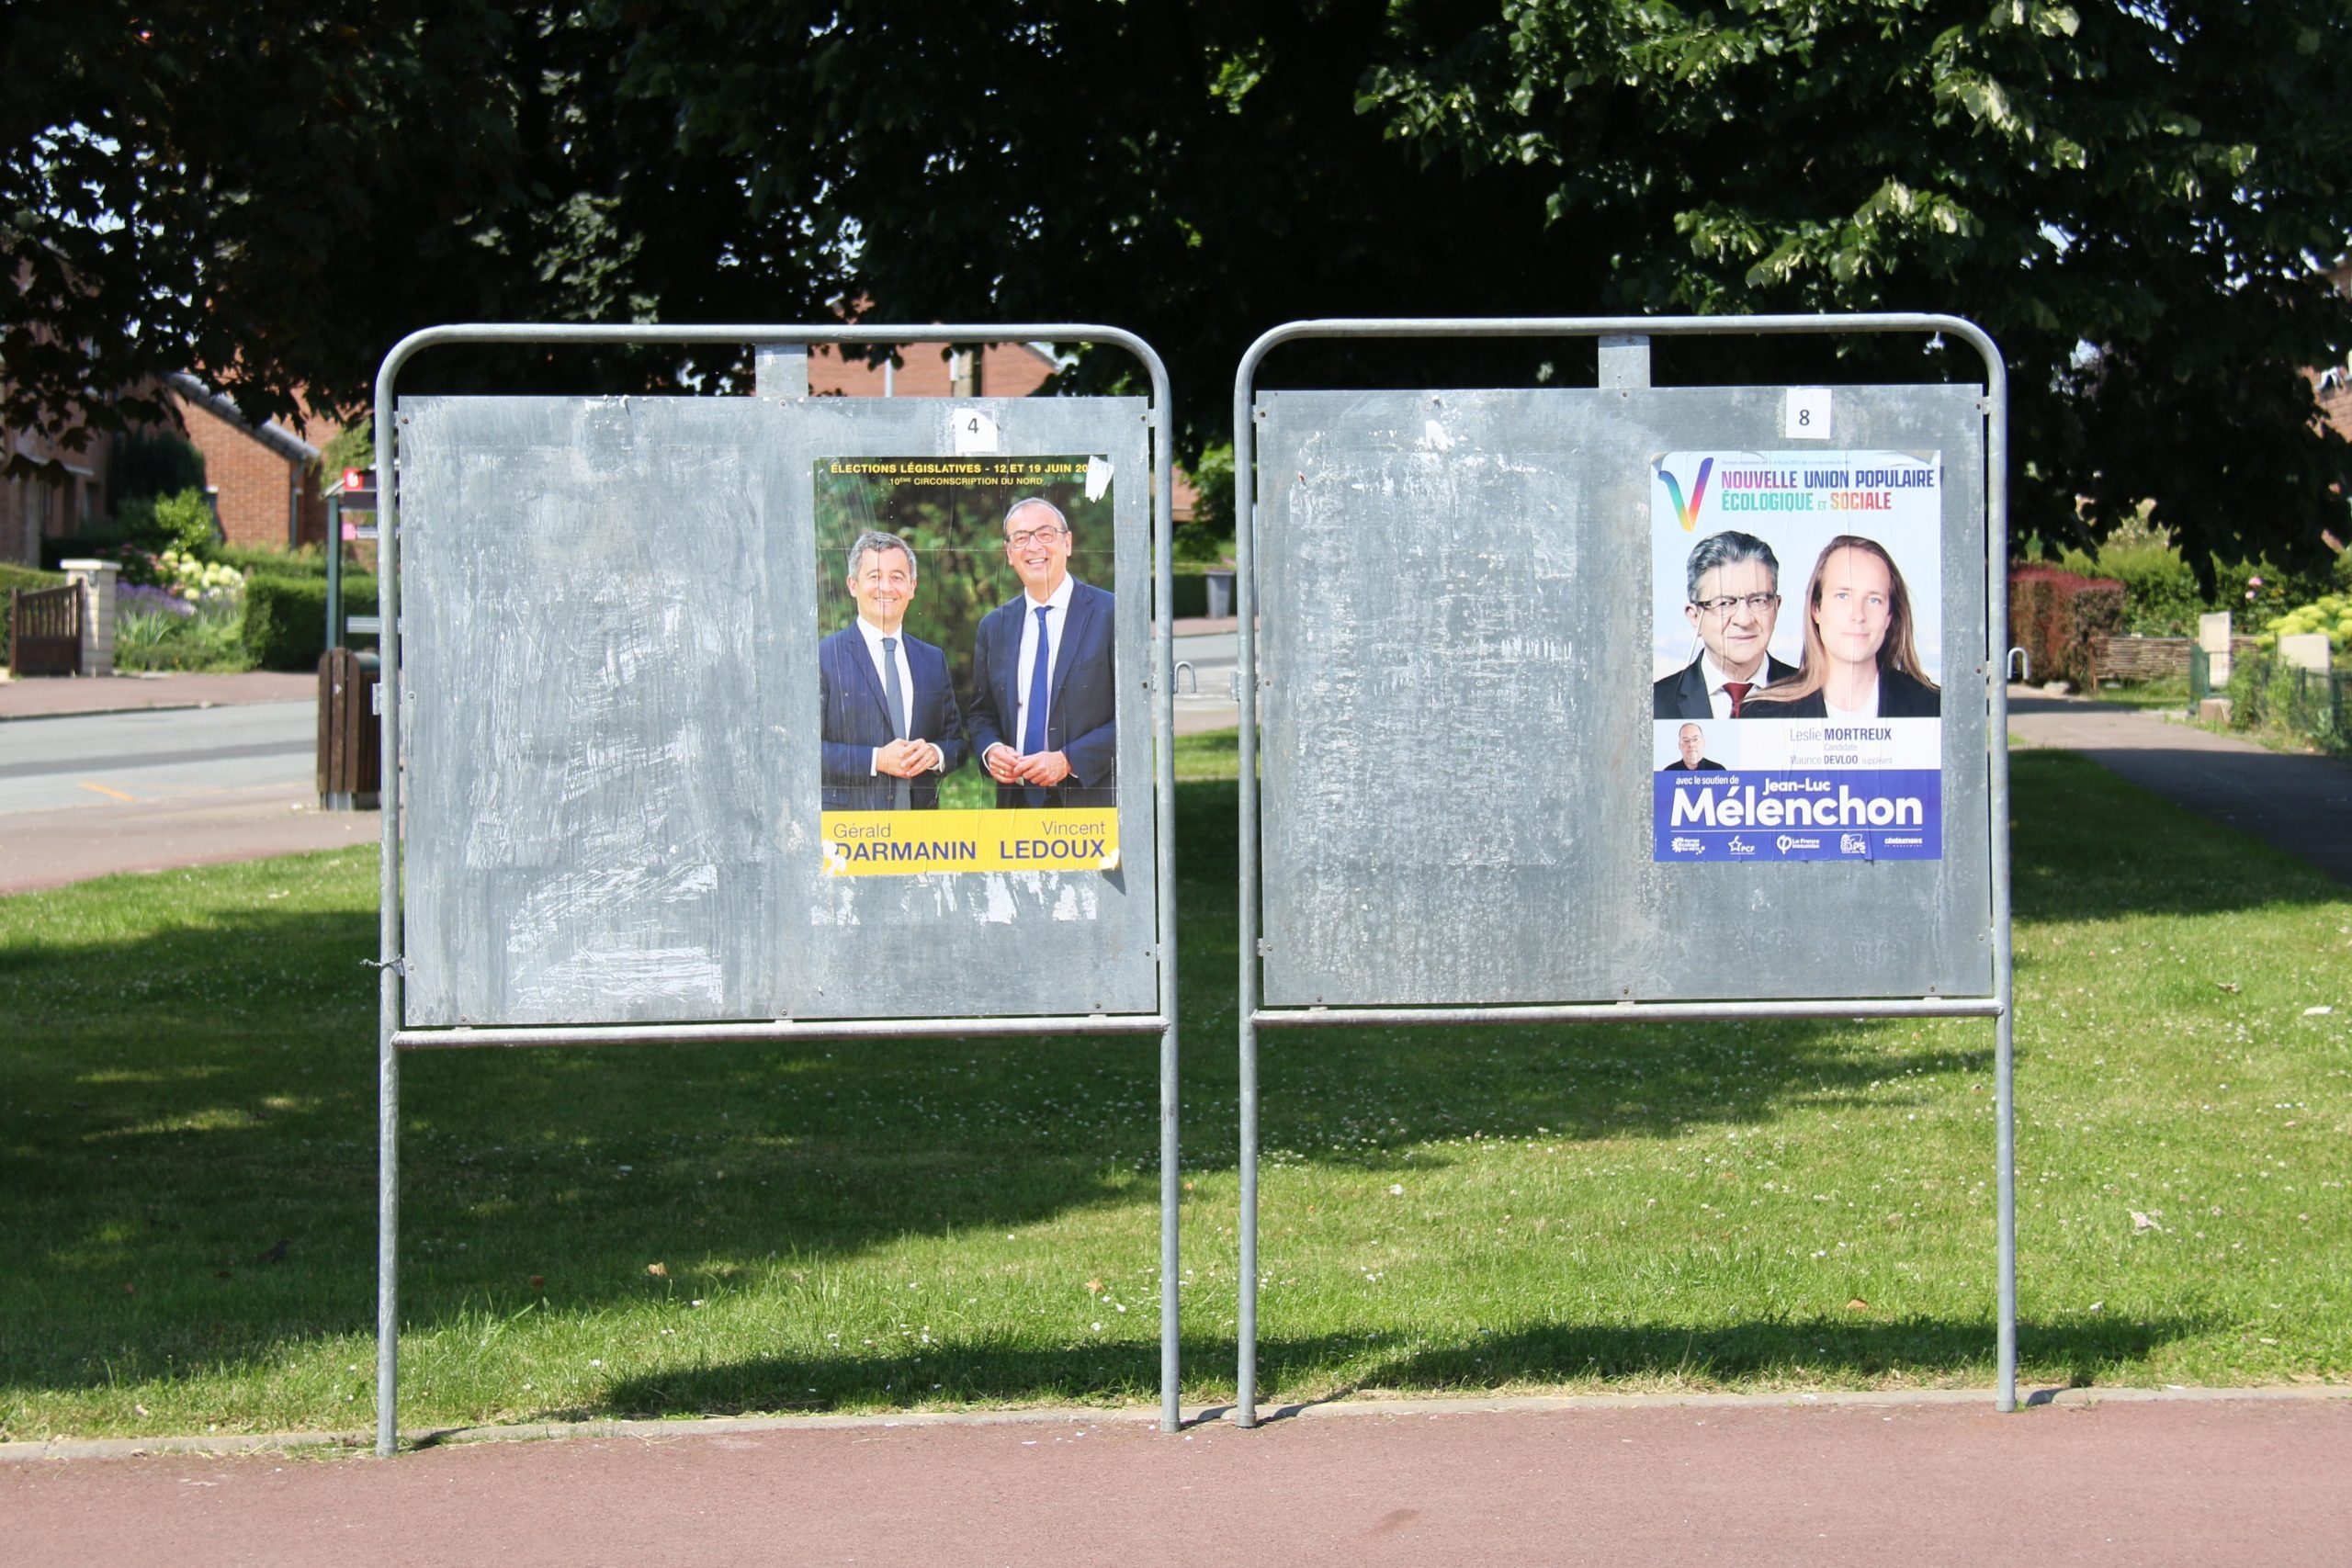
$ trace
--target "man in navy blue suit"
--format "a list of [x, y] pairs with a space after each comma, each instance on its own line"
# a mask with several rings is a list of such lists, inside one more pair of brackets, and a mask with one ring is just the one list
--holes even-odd
[[822, 640], [819, 648], [822, 728], [822, 809], [827, 810], [936, 809], [940, 778], [961, 765], [967, 752], [962, 718], [942, 649], [904, 635], [903, 617], [916, 590], [917, 570], [913, 550], [896, 536], [870, 530], [860, 535], [849, 552], [847, 586], [859, 609], [856, 622]]
[[1114, 807], [1116, 757], [1114, 594], [1070, 577], [1071, 532], [1060, 511], [1040, 497], [1015, 502], [1003, 520], [1007, 556], [1025, 592], [982, 618], [977, 632], [967, 720], [972, 752], [998, 786], [999, 807]]

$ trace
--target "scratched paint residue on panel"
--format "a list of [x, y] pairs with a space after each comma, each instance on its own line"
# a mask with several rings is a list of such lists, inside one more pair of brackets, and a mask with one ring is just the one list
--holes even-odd
[[582, 949], [517, 980], [515, 1001], [524, 1009], [574, 1007], [579, 995], [591, 991], [620, 1017], [648, 1009], [699, 1012], [714, 1011], [723, 1004], [725, 987], [721, 965], [712, 953], [701, 949], [601, 946]]
[[712, 450], [707, 434], [729, 411], [647, 400], [629, 404], [518, 399], [429, 400], [404, 438], [403, 465], [414, 461], [409, 564], [413, 770], [420, 797], [410, 818], [410, 943], [435, 954], [435, 984], [413, 993], [419, 1017], [512, 1023], [741, 1017], [768, 990], [775, 960], [742, 914], [767, 850], [756, 780], [771, 751], [755, 697], [763, 660], [760, 619], [771, 573], [745, 543], [761, 504], [734, 459]]
[[984, 900], [974, 911], [983, 923], [1010, 925], [1016, 919], [1018, 905], [1008, 874], [989, 873], [983, 876]]
[[637, 923], [639, 930], [655, 929], [661, 906], [707, 897], [718, 889], [718, 870], [709, 863], [671, 863], [632, 866], [588, 866], [559, 874], [530, 888], [513, 913], [504, 945], [510, 955], [530, 955], [561, 949], [571, 932], [594, 921], [607, 908], [625, 907], [645, 911]]
[[1051, 905], [1051, 918], [1058, 922], [1095, 919], [1099, 911], [1100, 883], [1092, 879], [1069, 880], [1056, 877], [1061, 884], [1055, 891]]
[[809, 901], [810, 924], [816, 928], [836, 927], [852, 928], [860, 925], [855, 889], [848, 885], [848, 879], [836, 879], [821, 886]]
[[[1302, 834], [1285, 847], [1300, 861], [1304, 885], [1292, 886], [1328, 964], [1360, 974], [1442, 970], [1474, 990], [1498, 985], [1527, 942], [1523, 924], [1497, 917], [1524, 905], [1517, 883], [1573, 860], [1580, 825], [1575, 812], [1545, 809], [1537, 802], [1564, 737], [1588, 728], [1577, 712], [1591, 694], [1577, 678], [1578, 619], [1559, 601], [1577, 574], [1577, 544], [1555, 497], [1530, 488], [1524, 469], [1401, 428], [1318, 454], [1328, 482], [1301, 484], [1285, 519], [1300, 561], [1296, 608], [1270, 640], [1300, 679], [1275, 672], [1272, 751], [1293, 761]], [[1360, 547], [1368, 518], [1394, 518], [1369, 560]]]

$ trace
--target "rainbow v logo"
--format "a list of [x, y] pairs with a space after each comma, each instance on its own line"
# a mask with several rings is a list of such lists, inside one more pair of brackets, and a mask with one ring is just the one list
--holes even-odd
[[1711, 474], [1713, 460], [1712, 457], [1702, 459], [1690, 497], [1686, 504], [1677, 479], [1661, 465], [1659, 477], [1665, 484], [1681, 528], [1686, 532], [1693, 532]]

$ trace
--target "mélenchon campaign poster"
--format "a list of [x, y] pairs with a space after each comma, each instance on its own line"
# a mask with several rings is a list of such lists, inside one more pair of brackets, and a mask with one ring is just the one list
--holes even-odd
[[838, 457], [815, 462], [823, 856], [832, 875], [896, 875], [1011, 871], [1111, 871], [1118, 865], [1112, 469], [1105, 457]]
[[1803, 452], [1671, 452], [1653, 459], [1655, 861], [1931, 860], [1940, 858], [1940, 701], [1942, 478], [1940, 453], [1816, 450]]

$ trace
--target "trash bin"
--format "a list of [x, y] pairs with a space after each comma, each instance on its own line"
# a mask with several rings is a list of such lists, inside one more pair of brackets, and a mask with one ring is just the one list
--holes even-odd
[[322, 810], [377, 809], [380, 804], [380, 733], [375, 701], [379, 675], [371, 661], [340, 646], [325, 652], [319, 664], [317, 787]]
[[1233, 615], [1233, 593], [1235, 571], [1213, 570], [1206, 573], [1206, 617], [1213, 619], [1221, 619]]

